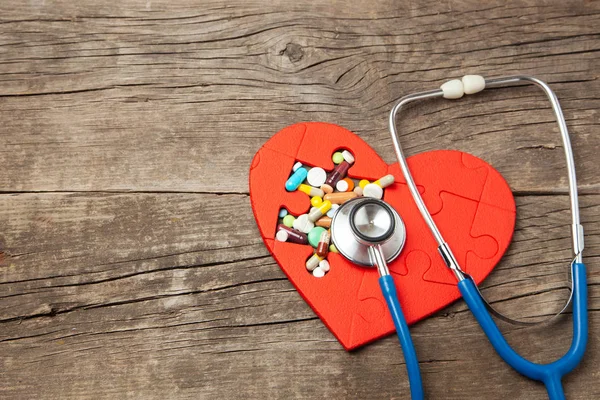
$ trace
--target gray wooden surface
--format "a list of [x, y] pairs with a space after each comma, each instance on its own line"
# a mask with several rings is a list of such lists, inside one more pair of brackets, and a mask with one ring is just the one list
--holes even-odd
[[[585, 1], [512, 2], [448, 1], [399, 2], [291, 1], [136, 1], [2, 0], [0, 12], [0, 399], [229, 399], [330, 398], [375, 399], [408, 398], [408, 384], [397, 339], [390, 337], [347, 354], [288, 282], [263, 245], [252, 217], [246, 179], [252, 155], [272, 134], [289, 124], [303, 120], [333, 122], [351, 129], [373, 146], [389, 163], [394, 159], [386, 127], [388, 110], [395, 99], [408, 92], [436, 87], [447, 79], [474, 72], [489, 76], [520, 73], [535, 75], [549, 82], [560, 98], [571, 133], [579, 181], [589, 275], [590, 337], [587, 354], [581, 366], [563, 381], [569, 399], [600, 398], [600, 273], [600, 202], [598, 113], [599, 99], [600, 2]], [[563, 148], [546, 102], [538, 91], [531, 89], [491, 91], [459, 102], [432, 101], [411, 109], [401, 127], [408, 154], [441, 148], [460, 148], [491, 162], [510, 182], [519, 210], [513, 245], [483, 286], [485, 294], [502, 310], [517, 318], [556, 312], [568, 293], [564, 288], [570, 253], [568, 200]], [[412, 327], [428, 399], [545, 399], [544, 387], [517, 375], [495, 355], [462, 301]], [[510, 343], [536, 362], [551, 362], [568, 348], [572, 328], [568, 317], [550, 327], [530, 328], [501, 325]]]

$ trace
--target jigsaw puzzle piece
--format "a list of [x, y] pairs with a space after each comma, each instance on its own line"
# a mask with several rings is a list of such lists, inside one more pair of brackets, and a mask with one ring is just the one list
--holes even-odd
[[306, 129], [306, 125], [302, 123], [297, 123], [284, 128], [278, 132], [269, 140], [264, 145], [264, 147], [295, 158], [298, 152], [298, 150], [303, 140]]
[[411, 252], [406, 249], [431, 249], [433, 252], [437, 246], [414, 201], [406, 184], [396, 182], [385, 189], [383, 200], [393, 207], [399, 214], [404, 223], [406, 231], [406, 236], [404, 248], [398, 259], [388, 265], [391, 273], [403, 276], [408, 274], [408, 258]]
[[393, 322], [387, 315], [389, 313], [378, 282], [379, 276], [376, 270], [372, 268], [365, 267], [360, 287], [356, 296], [356, 305], [355, 312], [352, 318], [350, 334], [351, 343], [358, 347], [363, 343], [367, 343], [374, 337], [379, 337], [386, 336], [391, 329], [394, 329]]
[[[473, 234], [472, 227], [477, 215], [479, 203], [475, 201], [467, 199], [448, 193], [441, 193], [444, 208], [433, 218], [453, 252], [461, 268], [465, 269], [468, 254], [472, 253], [483, 259], [492, 259], [498, 254], [502, 254], [497, 240], [485, 232], [477, 232]], [[456, 284], [456, 279], [440, 257], [436, 257], [431, 260], [431, 266], [422, 278], [427, 281], [445, 284]]]
[[252, 162], [249, 180], [250, 192], [252, 193], [251, 200], [253, 210], [257, 224], [262, 235], [265, 239], [274, 239], [279, 210], [284, 206], [291, 214], [298, 215], [305, 213], [310, 207], [310, 198], [304, 193], [299, 191], [289, 192], [285, 191], [285, 184], [291, 172], [295, 161], [294, 157], [269, 148], [263, 147], [256, 154]]
[[370, 146], [356, 135], [350, 131], [337, 125], [319, 122], [305, 122], [306, 129], [304, 136], [296, 157], [298, 161], [311, 166], [318, 166], [326, 170], [331, 171], [334, 167], [332, 159], [333, 153], [341, 149], [347, 149], [354, 155], [355, 161], [348, 171], [348, 177], [375, 180], [385, 175], [387, 170], [388, 166]]
[[306, 245], [301, 245], [285, 242], [273, 241], [273, 255], [279, 264], [290, 266], [283, 270], [301, 295], [323, 321], [340, 342], [345, 349], [349, 350], [365, 344], [373, 339], [370, 335], [376, 328], [365, 322], [365, 329], [363, 338], [352, 338], [352, 322], [360, 303], [357, 297], [363, 279], [364, 269], [351, 263], [338, 254], [330, 253], [328, 257], [331, 269], [323, 278], [316, 278], [305, 268], [305, 262], [313, 253], [313, 247]]
[[480, 202], [486, 204], [503, 209], [508, 211], [515, 212], [516, 208], [510, 187], [502, 175], [496, 170], [484, 161], [467, 153], [462, 153], [462, 161], [465, 166], [472, 169], [486, 168], [488, 172], [484, 187], [480, 198]]
[[[431, 215], [435, 215], [442, 210], [443, 204], [440, 193], [445, 192], [454, 194], [475, 201], [479, 201], [483, 190], [490, 167], [484, 163], [486, 167], [473, 168], [471, 164], [467, 167], [463, 161], [463, 152], [451, 150], [440, 150], [422, 153], [417, 156], [411, 157], [407, 161], [415, 182], [418, 186], [420, 185], [425, 189], [421, 195]], [[399, 165], [396, 163], [390, 166], [388, 173], [393, 174], [399, 183], [406, 183]], [[424, 186], [422, 182], [428, 182]]]
[[452, 302], [460, 298], [460, 294], [456, 285], [446, 285], [427, 281], [423, 279], [424, 274], [426, 273], [430, 264], [429, 256], [425, 251], [417, 250], [413, 250], [408, 252], [406, 259], [408, 273], [403, 276], [393, 275], [397, 289], [398, 297], [408, 323], [412, 324], [426, 316], [430, 315], [445, 307]]
[[473, 276], [476, 282], [481, 282], [487, 275], [486, 271], [489, 269], [484, 264], [489, 263], [496, 264], [509, 246], [511, 242], [516, 219], [516, 211], [510, 211], [480, 202], [471, 229], [471, 236], [477, 237], [494, 236], [498, 247], [498, 252], [491, 257], [475, 252], [470, 252], [467, 256], [465, 267], [466, 272]]

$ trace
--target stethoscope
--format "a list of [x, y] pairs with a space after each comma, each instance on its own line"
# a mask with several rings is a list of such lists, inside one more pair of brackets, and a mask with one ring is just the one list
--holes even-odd
[[417, 357], [407, 324], [398, 299], [395, 285], [387, 264], [392, 261], [400, 254], [405, 242], [406, 230], [403, 221], [397, 212], [383, 200], [365, 197], [360, 197], [348, 201], [338, 208], [331, 222], [330, 230], [331, 238], [339, 253], [355, 264], [362, 266], [375, 266], [380, 274], [379, 284], [393, 320], [404, 355], [409, 380], [412, 399], [423, 399], [422, 381]]
[[[411, 94], [400, 99], [390, 111], [389, 126], [397, 158], [412, 196], [438, 245], [438, 250], [445, 263], [455, 276], [462, 296], [494, 348], [503, 360], [524, 376], [545, 383], [550, 400], [565, 399], [561, 378], [575, 368], [583, 358], [588, 336], [586, 268], [582, 261], [582, 252], [584, 248], [583, 228], [580, 222], [575, 169], [572, 150], [565, 120], [557, 98], [548, 85], [537, 78], [526, 76], [516, 76], [488, 79], [475, 75], [468, 75], [459, 80], [453, 80], [446, 83], [439, 89]], [[557, 315], [563, 312], [572, 300], [573, 306], [573, 337], [571, 347], [563, 357], [549, 364], [539, 364], [528, 361], [512, 349], [491, 317], [490, 312], [509, 322], [521, 324], [532, 324], [528, 322], [515, 321], [501, 315], [486, 302], [472, 278], [462, 270], [451, 250], [438, 229], [422, 198], [414, 181], [400, 145], [396, 125], [396, 117], [400, 109], [413, 101], [441, 97], [455, 100], [466, 94], [473, 94], [488, 88], [504, 87], [521, 83], [534, 84], [541, 88], [549, 99], [561, 133], [568, 169], [572, 222], [572, 239], [574, 258], [571, 264], [571, 295], [565, 306]], [[415, 350], [399, 304], [393, 280], [389, 274], [387, 263], [395, 259], [401, 251], [406, 234], [403, 223], [397, 213], [383, 201], [370, 199], [358, 199], [341, 205], [332, 221], [331, 228], [332, 239], [341, 254], [357, 264], [376, 266], [380, 275], [379, 282], [393, 319], [406, 361], [412, 399], [423, 399], [422, 383]]]

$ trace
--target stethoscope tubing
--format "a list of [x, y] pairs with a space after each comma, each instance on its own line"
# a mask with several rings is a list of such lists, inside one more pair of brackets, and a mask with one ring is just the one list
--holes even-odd
[[394, 281], [391, 275], [384, 275], [379, 278], [379, 283], [382, 292], [387, 304], [393, 320], [398, 338], [403, 352], [410, 386], [411, 400], [420, 400], [424, 398], [424, 394], [419, 364], [416, 352], [410, 333], [408, 325], [402, 311], [397, 294]]
[[488, 311], [488, 307], [474, 282], [460, 267], [449, 246], [445, 241], [419, 193], [400, 145], [395, 116], [402, 107], [413, 101], [441, 97], [445, 96], [443, 89], [439, 89], [411, 94], [400, 99], [393, 107], [389, 117], [389, 127], [396, 155], [408, 187], [416, 204], [438, 245], [438, 250], [444, 261], [457, 279], [459, 289], [468, 306], [501, 358], [517, 371], [525, 376], [544, 383], [551, 400], [565, 398], [560, 378], [576, 367], [582, 359], [586, 348], [588, 335], [587, 308], [587, 287], [585, 266], [582, 261], [582, 254], [584, 247], [584, 239], [583, 228], [580, 222], [574, 158], [565, 120], [557, 97], [546, 83], [536, 78], [528, 76], [512, 76], [490, 79], [485, 79], [485, 87], [500, 87], [523, 83], [534, 84], [543, 90], [552, 106], [563, 142], [567, 164], [572, 220], [572, 235], [574, 259], [571, 265], [573, 309], [573, 337], [571, 347], [563, 357], [552, 363], [546, 364], [536, 364], [525, 359], [513, 350], [504, 338]]
[[587, 300], [587, 285], [586, 268], [583, 263], [573, 263], [574, 292], [573, 305], [573, 340], [570, 348], [563, 357], [549, 364], [537, 364], [523, 358], [509, 345], [490, 315], [475, 285], [471, 279], [465, 279], [457, 284], [463, 298], [499, 356], [515, 370], [528, 378], [543, 382], [547, 389], [550, 400], [557, 400], [565, 398], [561, 382], [562, 377], [573, 370], [583, 358], [588, 339]]

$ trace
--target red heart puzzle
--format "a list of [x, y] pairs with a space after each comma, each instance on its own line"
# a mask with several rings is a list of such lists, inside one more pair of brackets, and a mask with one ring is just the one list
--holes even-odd
[[[384, 200], [397, 210], [406, 225], [407, 238], [401, 255], [389, 265], [407, 321], [411, 324], [428, 316], [460, 298], [455, 279], [437, 252], [437, 245], [414, 203], [398, 165], [385, 163], [369, 145], [352, 132], [333, 124], [313, 122], [295, 124], [277, 132], [256, 154], [251, 165], [249, 179], [251, 204], [262, 237], [267, 247], [294, 286], [339, 341], [345, 349], [350, 350], [394, 332], [394, 326], [380, 291], [377, 270], [354, 265], [338, 254], [330, 253], [328, 257], [331, 268], [324, 278], [316, 278], [306, 270], [305, 263], [313, 252], [312, 246], [275, 241], [275, 235], [279, 209], [285, 208], [295, 216], [308, 212], [311, 198], [299, 191], [287, 192], [284, 186], [295, 162], [299, 161], [308, 166], [318, 166], [329, 171], [333, 169], [332, 154], [339, 149], [348, 149], [354, 154], [355, 162], [347, 173], [350, 178], [375, 180], [387, 174], [393, 174], [396, 182], [385, 189]], [[463, 152], [446, 150], [422, 153], [408, 158], [408, 163], [425, 202], [441, 232], [446, 239], [463, 269], [479, 283], [491, 272], [509, 245], [514, 229], [516, 210], [511, 190], [501, 175], [483, 160]]]

